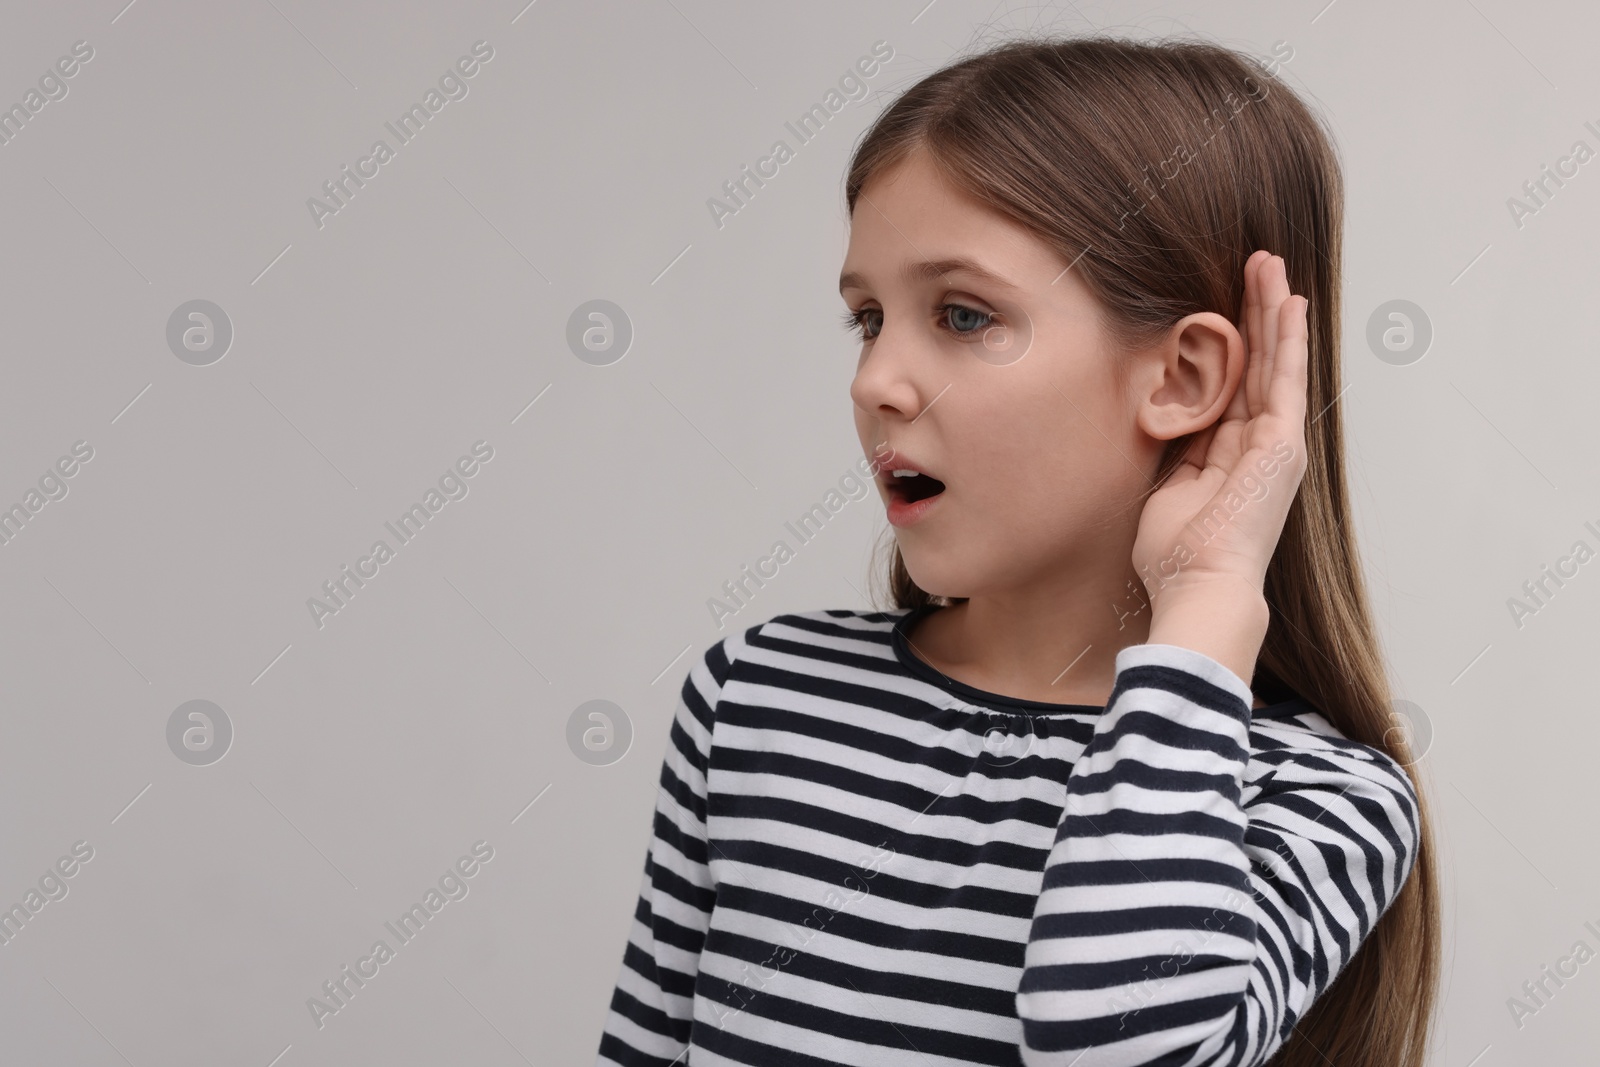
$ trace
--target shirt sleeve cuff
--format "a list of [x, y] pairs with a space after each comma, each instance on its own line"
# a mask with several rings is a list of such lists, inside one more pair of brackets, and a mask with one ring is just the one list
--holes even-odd
[[1114, 663], [1119, 675], [1129, 668], [1149, 665], [1182, 670], [1236, 697], [1248, 712], [1253, 704], [1253, 694], [1248, 684], [1229, 668], [1211, 657], [1196, 650], [1181, 646], [1157, 643], [1144, 643], [1125, 647], [1118, 652]]

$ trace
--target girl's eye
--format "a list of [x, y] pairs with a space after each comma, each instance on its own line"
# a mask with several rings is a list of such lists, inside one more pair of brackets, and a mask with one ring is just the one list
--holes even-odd
[[[843, 324], [846, 329], [854, 332], [857, 338], [862, 341], [873, 339], [881, 329], [882, 310], [875, 308], [864, 308], [854, 311], [846, 311], [843, 316]], [[868, 318], [872, 317], [873, 325], [867, 326]]]
[[[958, 337], [967, 337], [982, 331], [994, 321], [994, 316], [960, 304], [944, 303], [936, 308], [949, 331]], [[844, 312], [842, 324], [862, 341], [874, 339], [882, 329], [883, 310], [876, 308], [864, 308], [859, 310]]]
[[960, 336], [970, 335], [987, 327], [993, 320], [993, 316], [959, 304], [948, 303], [940, 305], [939, 310], [946, 313], [946, 319], [950, 322], [953, 332]]

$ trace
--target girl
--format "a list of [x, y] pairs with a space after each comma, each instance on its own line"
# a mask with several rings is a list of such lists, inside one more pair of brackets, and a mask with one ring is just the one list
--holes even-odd
[[858, 144], [845, 186], [852, 227], [840, 288], [863, 343], [851, 393], [861, 443], [895, 529], [889, 580], [894, 610], [787, 613], [715, 642], [688, 674], [670, 733], [640, 896], [598, 1056], [606, 1064], [1080, 1065], [1189, 1064], [1420, 1067], [1437, 979], [1438, 907], [1430, 830], [1369, 617], [1345, 488], [1337, 367], [1342, 179], [1326, 135], [1301, 101], [1251, 62], [1215, 45], [1080, 39], [1008, 43], [934, 73], [900, 96]]

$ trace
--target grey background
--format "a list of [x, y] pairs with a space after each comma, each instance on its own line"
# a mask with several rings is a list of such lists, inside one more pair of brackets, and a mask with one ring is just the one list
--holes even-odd
[[[0, 154], [5, 389], [0, 390], [0, 505], [15, 503], [79, 439], [95, 454], [0, 556], [0, 905], [16, 903], [80, 839], [95, 853], [0, 955], [0, 1061], [21, 1064], [575, 1063], [592, 1061], [634, 905], [667, 727], [687, 667], [718, 637], [785, 611], [865, 606], [870, 548], [886, 527], [876, 498], [851, 503], [722, 630], [705, 604], [828, 491], [859, 454], [846, 390], [855, 364], [835, 286], [847, 236], [840, 191], [847, 151], [886, 99], [984, 34], [1023, 28], [1200, 33], [1263, 57], [1281, 40], [1294, 50], [1281, 75], [1330, 114], [1349, 177], [1344, 396], [1359, 534], [1399, 694], [1423, 709], [1434, 737], [1425, 759], [1444, 856], [1448, 950], [1435, 1065], [1588, 1062], [1600, 964], [1589, 964], [1519, 1029], [1506, 1001], [1600, 923], [1592, 813], [1597, 738], [1592, 682], [1600, 563], [1589, 563], [1519, 629], [1506, 603], [1600, 521], [1594, 460], [1597, 161], [1519, 229], [1505, 202], [1600, 121], [1599, 12], [1575, 2], [993, 4], [958, 0], [760, 5], [681, 0], [317, 4], [302, 0], [8, 3], [0, 19], [0, 105], [16, 102], [78, 39], [95, 55]], [[704, 202], [757, 158], [878, 39], [895, 48], [865, 100], [844, 110], [720, 230]], [[305, 1003], [480, 839], [495, 849], [468, 887], [319, 1031]], [[345, 608], [316, 628], [305, 605], [479, 439], [495, 457]], [[322, 229], [305, 205], [481, 38], [495, 58]], [[166, 347], [168, 315], [196, 298], [219, 304], [235, 329], [224, 359], [192, 367]], [[594, 298], [623, 307], [635, 333], [624, 359], [595, 367], [566, 347], [568, 316]], [[1367, 348], [1368, 316], [1388, 300], [1414, 301], [1435, 331], [1425, 358], [1397, 367]], [[234, 729], [225, 758], [197, 767], [167, 748], [168, 717], [197, 698], [216, 702]], [[582, 761], [568, 746], [569, 716], [589, 700], [611, 700], [630, 717], [632, 748], [608, 765]]]

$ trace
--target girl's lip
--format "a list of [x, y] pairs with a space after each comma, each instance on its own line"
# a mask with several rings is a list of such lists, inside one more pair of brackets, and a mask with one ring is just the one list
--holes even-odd
[[932, 508], [936, 507], [946, 493], [942, 492], [915, 502], [909, 502], [901, 495], [891, 489], [886, 511], [889, 522], [897, 528], [908, 527], [923, 520]]
[[893, 474], [893, 470], [911, 470], [931, 477], [938, 478], [917, 462], [892, 448], [886, 453], [880, 453], [874, 460], [878, 469], [878, 478], [888, 486], [893, 486], [896, 480]]

